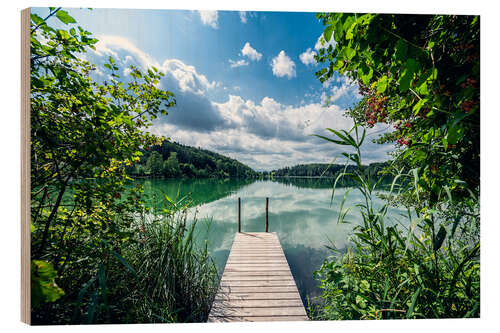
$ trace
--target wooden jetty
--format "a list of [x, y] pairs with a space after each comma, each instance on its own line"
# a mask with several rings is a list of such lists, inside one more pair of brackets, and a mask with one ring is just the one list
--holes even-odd
[[[266, 232], [257, 232], [247, 233], [241, 232], [241, 219], [239, 214], [239, 231], [235, 236], [234, 240], [211, 311], [208, 318], [208, 322], [257, 321], [301, 321], [308, 320], [304, 307], [287, 261], [277, 235], [268, 231], [268, 199], [266, 199]], [[240, 199], [238, 205], [240, 211], [241, 203]]]

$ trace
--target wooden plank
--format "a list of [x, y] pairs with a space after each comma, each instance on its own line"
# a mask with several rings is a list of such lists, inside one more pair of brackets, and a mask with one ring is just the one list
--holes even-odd
[[264, 266], [260, 265], [254, 266], [250, 266], [244, 265], [246, 266], [232, 266], [226, 267], [224, 273], [229, 272], [246, 272], [263, 271], [270, 272], [279, 271], [283, 271], [288, 273], [287, 266], [283, 265]]
[[264, 293], [266, 292], [260, 293], [247, 293], [243, 292], [239, 293], [233, 292], [234, 293], [226, 294], [221, 293], [215, 296], [215, 300], [258, 300], [281, 299], [300, 299], [296, 292], [281, 292]]
[[237, 307], [244, 308], [257, 308], [280, 307], [303, 307], [301, 299], [284, 299], [252, 300], [234, 300], [236, 299], [228, 300], [223, 300], [219, 299], [214, 302], [213, 306], [219, 307], [224, 306], [222, 307], [237, 308]]
[[226, 265], [225, 271], [232, 269], [245, 270], [253, 270], [257, 269], [264, 270], [270, 269], [275, 270], [286, 270], [289, 266], [284, 263], [250, 263], [240, 264], [232, 263], [228, 265]]
[[208, 322], [261, 322], [284, 321], [304, 321], [308, 320], [307, 316], [271, 316], [255, 316], [239, 317], [235, 316], [229, 317], [218, 317], [214, 316], [209, 318]]
[[255, 254], [253, 255], [247, 254], [249, 255], [230, 255], [227, 259], [232, 261], [237, 260], [237, 261], [247, 258], [245, 259], [255, 260], [255, 261], [263, 259], [283, 260], [283, 256], [273, 255], [259, 255]]
[[280, 286], [276, 287], [272, 286], [266, 287], [253, 287], [249, 286], [247, 287], [245, 286], [241, 287], [236, 286], [232, 287], [220, 287], [218, 292], [227, 293], [262, 293], [279, 292], [277, 293], [286, 292], [296, 292], [298, 293], [296, 286]]
[[295, 286], [295, 282], [292, 280], [255, 280], [247, 281], [235, 280], [233, 281], [227, 281], [221, 282], [221, 287], [225, 287], [244, 286], [248, 287], [249, 286], [255, 287], [276, 286]]
[[263, 264], [288, 263], [283, 259], [273, 259], [264, 258], [255, 260], [249, 259], [244, 259], [228, 260], [226, 264]]
[[283, 281], [287, 280], [294, 281], [292, 276], [282, 276], [278, 275], [264, 276], [265, 277], [259, 276], [243, 276], [239, 275], [241, 276], [223, 276], [221, 280], [221, 282], [238, 280], [236, 281], [244, 281], [265, 280], [279, 280]]
[[271, 271], [273, 272], [265, 271], [247, 271], [245, 272], [224, 272], [225, 277], [226, 276], [252, 276], [271, 275], [275, 275], [290, 276], [290, 272], [286, 271]]
[[213, 312], [212, 316], [302, 316], [300, 315], [306, 316], [306, 314], [303, 306], [298, 307], [244, 307], [246, 308], [237, 307], [233, 308], [229, 307], [212, 307]]
[[209, 317], [209, 322], [241, 321], [249, 321], [308, 320], [304, 307], [284, 253], [276, 233], [237, 233], [234, 240]]

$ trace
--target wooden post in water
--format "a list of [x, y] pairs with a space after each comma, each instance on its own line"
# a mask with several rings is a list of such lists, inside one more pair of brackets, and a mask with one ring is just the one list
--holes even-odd
[[238, 201], [238, 232], [241, 233], [241, 199], [239, 196]]
[[270, 198], [266, 197], [266, 211], [265, 228], [265, 232], [268, 232], [268, 213], [269, 199]]

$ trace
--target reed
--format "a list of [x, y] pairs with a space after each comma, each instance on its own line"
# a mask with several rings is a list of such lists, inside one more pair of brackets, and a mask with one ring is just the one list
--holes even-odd
[[[346, 196], [341, 200], [338, 223], [348, 223], [350, 209], [358, 209], [363, 219], [355, 222], [350, 239], [350, 244], [341, 255], [332, 244], [332, 256], [326, 259], [315, 275], [322, 290], [321, 305], [310, 305], [309, 316], [314, 319], [325, 320], [354, 319], [441, 318], [480, 317], [480, 279], [479, 198], [472, 196], [465, 200], [458, 200], [451, 195], [450, 191], [434, 205], [430, 204], [421, 188], [418, 169], [397, 172], [386, 196], [389, 200], [381, 207], [375, 207], [373, 197], [377, 195], [379, 180], [375, 181], [373, 175], [361, 171], [361, 155], [360, 148], [365, 138], [365, 130], [361, 133], [356, 125], [351, 131], [331, 131], [336, 139], [321, 137], [327, 140], [350, 148], [351, 152], [343, 154], [347, 159], [345, 171], [336, 178], [335, 185], [344, 177], [356, 183], [355, 189], [362, 193], [364, 201], [354, 207], [344, 207]], [[386, 215], [391, 205], [398, 201], [406, 203], [407, 212], [396, 221], [389, 221]], [[353, 163], [359, 167], [352, 172], [347, 172], [347, 163]], [[334, 185], [332, 199], [335, 193]]]

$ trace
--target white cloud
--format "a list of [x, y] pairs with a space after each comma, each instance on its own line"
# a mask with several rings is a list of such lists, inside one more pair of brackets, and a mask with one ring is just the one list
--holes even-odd
[[243, 59], [241, 59], [236, 61], [229, 59], [230, 67], [233, 68], [244, 66], [248, 66], [249, 64], [249, 62]]
[[241, 52], [243, 56], [247, 56], [250, 60], [256, 61], [260, 61], [262, 57], [262, 54], [260, 53], [255, 49], [251, 47], [249, 42], [246, 42], [244, 46], [241, 51]]
[[218, 12], [216, 11], [205, 11], [199, 10], [198, 13], [199, 11], [200, 18], [203, 24], [208, 25], [215, 29], [219, 28], [218, 27]]
[[295, 63], [286, 55], [283, 49], [276, 57], [272, 59], [271, 67], [274, 75], [278, 77], [282, 77], [286, 76], [290, 79], [296, 76]]
[[[331, 105], [326, 107], [319, 103], [313, 103], [297, 106], [282, 104], [270, 97], [265, 97], [257, 103], [235, 95], [230, 95], [227, 101], [222, 103], [212, 103], [214, 108], [227, 126], [208, 132], [199, 132], [194, 134], [192, 130], [180, 128], [167, 122], [160, 125], [155, 125], [156, 134], [169, 135], [174, 141], [193, 146], [198, 146], [224, 154], [245, 163], [255, 169], [264, 169], [269, 170], [301, 163], [327, 163], [338, 157], [338, 163], [343, 163], [341, 152], [345, 151], [345, 147], [340, 147], [310, 135], [313, 134], [332, 135], [324, 128], [343, 129], [350, 129], [353, 124], [352, 120], [343, 116], [344, 110], [337, 105]], [[372, 143], [367, 140], [363, 148], [364, 164], [384, 159], [384, 153], [392, 149], [388, 144], [383, 146]], [[368, 131], [372, 135], [383, 128], [378, 125]]]
[[247, 23], [247, 15], [246, 11], [240, 11], [239, 13], [240, 19], [242, 23]]
[[[174, 141], [193, 146], [206, 148], [237, 159], [255, 169], [274, 169], [301, 163], [330, 162], [345, 149], [309, 135], [314, 134], [330, 135], [324, 129], [328, 127], [336, 129], [349, 129], [352, 124], [351, 120], [343, 116], [344, 110], [340, 103], [345, 98], [350, 97], [350, 85], [356, 84], [343, 77], [337, 78], [330, 84], [339, 86], [337, 90], [329, 89], [328, 94], [340, 94], [334, 105], [324, 106], [321, 102], [319, 96], [295, 106], [281, 103], [271, 97], [266, 97], [257, 102], [234, 95], [229, 95], [226, 101], [221, 103], [214, 102], [208, 97], [210, 89], [224, 89], [222, 83], [210, 80], [193, 66], [189, 65], [178, 59], [170, 59], [160, 62], [136, 47], [129, 41], [121, 37], [109, 36], [100, 36], [96, 51], [88, 54], [92, 62], [102, 65], [109, 55], [114, 55], [118, 66], [123, 69], [125, 65], [135, 64], [141, 69], [154, 66], [165, 74], [160, 83], [162, 88], [174, 92], [177, 103], [175, 107], [169, 109], [166, 117], [162, 116], [155, 120], [151, 132], [171, 137]], [[363, 150], [364, 164], [384, 159], [384, 153], [393, 148], [387, 145], [381, 146], [366, 141]], [[369, 133], [385, 129], [375, 125]], [[233, 86], [228, 90], [237, 93], [239, 87]], [[276, 58], [277, 63], [280, 56], [288, 58], [283, 51]], [[282, 73], [287, 71], [278, 66]]]
[[319, 50], [323, 48], [327, 49], [331, 44], [333, 49], [334, 48], [336, 44], [335, 39], [334, 41], [333, 33], [328, 43], [325, 39], [322, 33], [318, 38], [318, 39], [314, 47], [317, 50]]
[[332, 77], [328, 80], [323, 83], [323, 87], [328, 90], [323, 91], [321, 95], [321, 104], [330, 103], [334, 103], [343, 107], [348, 107], [350, 106], [361, 98], [358, 85], [356, 81], [353, 81], [346, 76], [340, 76]]
[[306, 51], [301, 54], [300, 55], [299, 57], [302, 63], [306, 65], [315, 65], [316, 63], [316, 59], [315, 61], [314, 57], [316, 54], [317, 53], [310, 48], [309, 47]]

